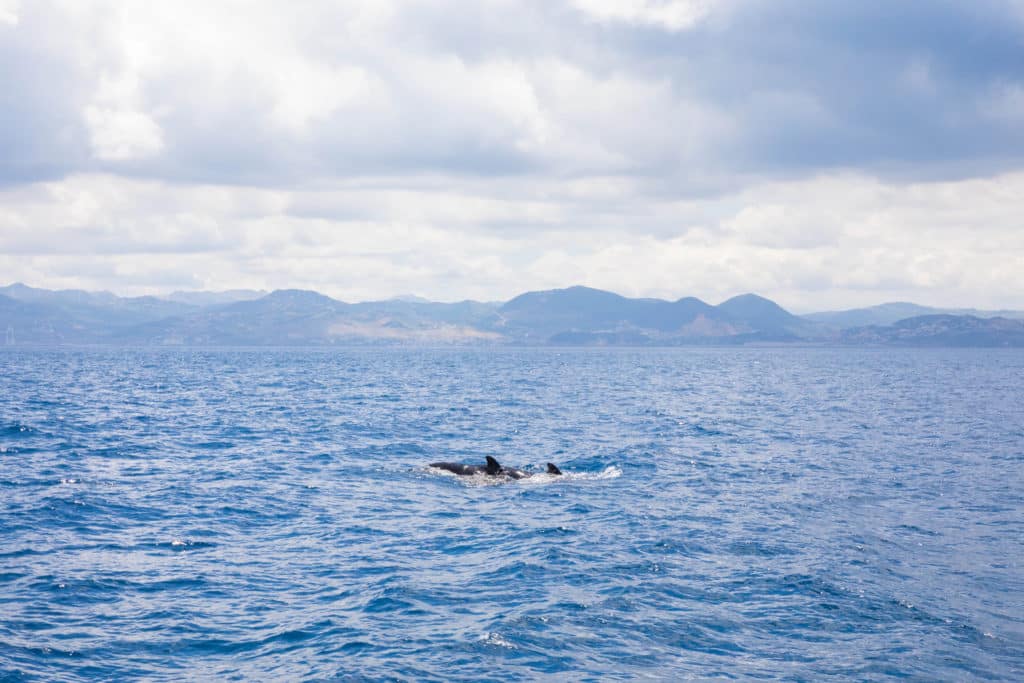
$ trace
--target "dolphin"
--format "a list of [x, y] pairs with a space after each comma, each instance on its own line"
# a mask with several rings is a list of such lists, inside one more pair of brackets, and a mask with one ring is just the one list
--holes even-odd
[[[443, 462], [430, 463], [429, 467], [445, 470], [460, 475], [470, 475], [483, 474], [491, 476], [505, 476], [515, 479], [528, 478], [534, 474], [519, 469], [502, 466], [497, 460], [490, 456], [486, 456], [486, 465], [470, 465], [461, 463]], [[561, 470], [552, 463], [547, 463], [547, 473], [553, 475], [562, 475]]]

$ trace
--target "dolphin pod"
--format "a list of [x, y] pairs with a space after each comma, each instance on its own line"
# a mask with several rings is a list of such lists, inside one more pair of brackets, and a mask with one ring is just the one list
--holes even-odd
[[[483, 474], [491, 476], [505, 476], [515, 479], [527, 478], [534, 475], [528, 472], [514, 468], [502, 466], [497, 460], [490, 456], [486, 456], [486, 465], [471, 465], [460, 463], [442, 462], [430, 463], [430, 467], [448, 471], [460, 475], [470, 475]], [[556, 475], [563, 474], [558, 467], [551, 463], [547, 463], [547, 474]]]

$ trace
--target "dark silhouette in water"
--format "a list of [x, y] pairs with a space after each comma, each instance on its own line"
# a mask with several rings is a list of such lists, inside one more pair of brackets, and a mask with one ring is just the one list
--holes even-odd
[[[451, 472], [460, 475], [470, 475], [483, 474], [491, 476], [505, 476], [515, 479], [528, 478], [534, 474], [519, 469], [502, 466], [497, 460], [490, 456], [486, 456], [486, 465], [469, 465], [461, 463], [442, 462], [432, 463], [428, 466]], [[552, 463], [547, 463], [547, 474], [558, 475], [562, 474], [561, 470]]]

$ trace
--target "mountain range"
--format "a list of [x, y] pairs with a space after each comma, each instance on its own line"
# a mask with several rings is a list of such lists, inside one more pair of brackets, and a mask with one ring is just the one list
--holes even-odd
[[874, 307], [797, 316], [756, 294], [744, 294], [715, 305], [690, 296], [673, 301], [649, 298], [629, 298], [610, 292], [580, 286], [524, 293], [506, 302], [477, 302], [437, 303], [414, 297], [349, 304], [309, 290], [178, 292], [165, 296], [120, 297], [107, 292], [38, 289], [18, 283], [0, 288], [0, 337], [8, 345], [100, 344], [129, 345], [247, 346], [381, 344], [654, 345], [785, 343], [898, 346], [1024, 346], [1024, 312], [935, 309], [906, 303], [890, 303]]

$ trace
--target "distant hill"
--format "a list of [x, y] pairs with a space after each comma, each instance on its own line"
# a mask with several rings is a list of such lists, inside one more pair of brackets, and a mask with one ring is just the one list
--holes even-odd
[[[769, 300], [754, 294], [740, 295], [714, 306], [691, 296], [672, 301], [649, 298], [633, 298], [582, 286], [524, 293], [503, 304], [474, 302], [438, 303], [411, 297], [349, 304], [309, 290], [278, 290], [265, 294], [243, 290], [215, 293], [177, 293], [169, 297], [121, 297], [105, 292], [36, 289], [19, 283], [0, 288], [0, 340], [13, 345], [92, 344], [229, 346], [379, 344], [648, 345], [779, 343], [797, 342], [821, 344], [1019, 346], [1024, 335], [1024, 320], [960, 315], [913, 316], [886, 324], [860, 325], [840, 330], [836, 323], [796, 316]], [[912, 303], [875, 307], [890, 315], [919, 310]]]
[[20, 283], [16, 283], [5, 287], [0, 287], [0, 294], [25, 303], [43, 305], [66, 311], [70, 316], [84, 322], [91, 320], [101, 320], [105, 323], [124, 324], [132, 324], [144, 319], [159, 319], [193, 310], [194, 306], [183, 303], [167, 301], [152, 296], [130, 297], [120, 297], [108, 292], [89, 292], [81, 290], [59, 290], [55, 291], [30, 287]]
[[749, 333], [753, 332], [765, 337], [773, 337], [780, 340], [788, 338], [796, 339], [816, 337], [824, 331], [820, 326], [792, 314], [785, 310], [774, 302], [754, 294], [744, 294], [730, 299], [715, 307], [727, 318], [747, 327]]
[[990, 318], [1001, 317], [1015, 319], [1024, 319], [1024, 311], [1000, 310], [989, 311], [976, 309], [947, 309], [930, 307], [906, 302], [891, 302], [869, 307], [845, 310], [814, 313], [802, 316], [804, 319], [828, 325], [838, 329], [876, 325], [890, 325], [904, 319], [929, 315], [968, 315], [980, 318]]
[[107, 292], [89, 292], [81, 290], [44, 290], [18, 283], [0, 288], [0, 295], [20, 305], [7, 304], [0, 312], [0, 331], [6, 339], [13, 338], [25, 343], [100, 343], [121, 331], [144, 322], [164, 319], [194, 310], [194, 306], [161, 300], [154, 297], [119, 297]]
[[939, 314], [913, 317], [885, 326], [876, 325], [846, 329], [841, 333], [840, 340], [847, 344], [859, 344], [909, 346], [976, 347], [1024, 347], [1024, 320], [1015, 320], [1004, 318], [980, 318], [975, 316]]
[[673, 334], [683, 335], [686, 327], [702, 316], [723, 335], [733, 334], [736, 330], [713, 307], [698, 299], [688, 298], [672, 302], [655, 299], [630, 299], [613, 293], [581, 286], [564, 289], [525, 293], [509, 301], [498, 310], [500, 320], [497, 327], [511, 337], [534, 342], [545, 342], [554, 335], [574, 332], [639, 334], [648, 340]]
[[278, 290], [258, 299], [211, 307], [185, 315], [142, 325], [130, 331], [130, 337], [135, 343], [168, 345], [304, 345], [426, 343], [465, 343], [498, 339], [497, 335], [480, 328], [493, 313], [494, 306], [469, 302], [450, 304], [403, 301], [397, 300], [348, 304], [308, 290]]
[[329, 325], [347, 305], [315, 292], [299, 290], [278, 290], [260, 298], [218, 306], [212, 306], [182, 315], [138, 325], [124, 334], [126, 341], [145, 344], [176, 345], [265, 345], [316, 344], [322, 343]]
[[499, 309], [499, 328], [512, 338], [535, 342], [615, 344], [662, 344], [724, 342], [794, 340], [811, 337], [818, 333], [818, 326], [789, 313], [770, 300], [751, 294], [741, 295], [715, 306], [690, 296], [673, 302], [648, 298], [632, 299], [608, 292], [577, 286], [571, 288], [527, 293], [513, 299]]
[[19, 344], [41, 344], [86, 343], [94, 341], [88, 330], [83, 330], [75, 320], [60, 308], [44, 303], [25, 302], [0, 293], [0, 337], [6, 345]]

